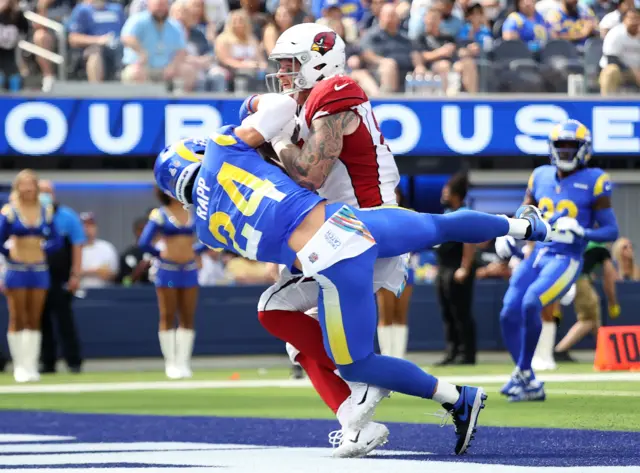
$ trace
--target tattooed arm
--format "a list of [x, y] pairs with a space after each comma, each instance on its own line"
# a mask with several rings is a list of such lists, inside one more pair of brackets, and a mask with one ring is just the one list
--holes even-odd
[[312, 123], [310, 133], [303, 147], [300, 148], [294, 144], [289, 144], [278, 150], [278, 154], [287, 172], [298, 184], [312, 191], [316, 191], [323, 185], [335, 162], [340, 156], [343, 146], [343, 138], [347, 135], [353, 133], [357, 127], [359, 118], [352, 112], [346, 111], [316, 119]]

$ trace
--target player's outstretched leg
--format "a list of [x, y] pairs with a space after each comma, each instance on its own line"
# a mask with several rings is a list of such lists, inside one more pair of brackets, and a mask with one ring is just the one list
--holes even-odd
[[[550, 226], [542, 219], [538, 209], [532, 206], [523, 206], [516, 212], [516, 219], [469, 210], [460, 210], [442, 215], [420, 213], [405, 209], [390, 207], [371, 209], [350, 209], [366, 225], [379, 247], [378, 251], [379, 257], [390, 257], [423, 250], [448, 241], [471, 243], [478, 243], [491, 240], [501, 236], [509, 235], [515, 238], [538, 241], [546, 241], [550, 239], [551, 231]], [[327, 216], [338, 210], [333, 206], [327, 206]]]
[[457, 438], [454, 450], [456, 454], [464, 453], [472, 440], [480, 411], [484, 406], [486, 395], [483, 389], [467, 386], [456, 386], [437, 379], [409, 361], [375, 354], [373, 346], [377, 320], [374, 296], [372, 292], [373, 266], [376, 256], [376, 246], [359, 256], [342, 261], [323, 271], [315, 277], [321, 285], [320, 308], [320, 321], [323, 331], [325, 347], [331, 355], [344, 379], [437, 401], [453, 416]]

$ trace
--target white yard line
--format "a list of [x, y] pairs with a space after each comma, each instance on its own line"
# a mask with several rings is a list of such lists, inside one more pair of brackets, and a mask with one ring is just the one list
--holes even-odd
[[[128, 382], [124, 383], [110, 382], [55, 384], [35, 384], [0, 386], [0, 394], [72, 393], [130, 391], [167, 390], [216, 389], [247, 388], [307, 388], [311, 386], [308, 380], [222, 380], [218, 381], [168, 381], [146, 382]], [[541, 380], [549, 382], [576, 383], [584, 383], [618, 381], [633, 381], [640, 382], [640, 372], [609, 372], [605, 373], [563, 374], [556, 373], [539, 375]], [[509, 375], [499, 375], [448, 376], [440, 378], [446, 381], [458, 384], [495, 384], [505, 382]], [[610, 395], [610, 392], [588, 391], [594, 395]], [[558, 390], [558, 394], [570, 392]], [[576, 389], [575, 393], [587, 393]]]

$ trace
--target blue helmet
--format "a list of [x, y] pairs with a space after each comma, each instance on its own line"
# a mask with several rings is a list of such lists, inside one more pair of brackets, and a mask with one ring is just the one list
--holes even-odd
[[591, 156], [591, 136], [590, 132], [586, 126], [576, 120], [569, 120], [555, 126], [552, 131], [549, 138], [550, 154], [551, 163], [559, 169], [563, 171], [569, 172], [586, 165]]
[[191, 204], [191, 198], [188, 194], [189, 185], [193, 178], [199, 171], [206, 146], [206, 140], [196, 139], [184, 139], [166, 147], [158, 156], [155, 162], [154, 169], [154, 176], [159, 188], [185, 205]]

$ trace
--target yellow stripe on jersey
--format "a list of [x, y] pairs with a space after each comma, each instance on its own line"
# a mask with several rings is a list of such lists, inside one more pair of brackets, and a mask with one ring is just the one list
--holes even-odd
[[576, 277], [580, 266], [580, 261], [573, 259], [571, 259], [568, 267], [553, 285], [548, 290], [541, 294], [539, 298], [544, 308], [553, 301], [558, 298], [558, 296], [568, 290]]
[[603, 174], [599, 176], [594, 186], [593, 194], [594, 198], [599, 196], [604, 192], [606, 184], [610, 184], [610, 177], [607, 173], [603, 173]]
[[532, 172], [529, 178], [527, 188], [530, 192], [533, 192], [534, 182], [534, 173]]

